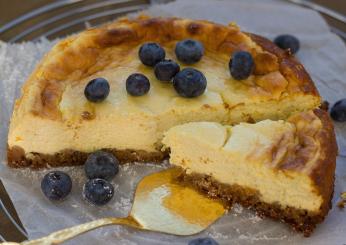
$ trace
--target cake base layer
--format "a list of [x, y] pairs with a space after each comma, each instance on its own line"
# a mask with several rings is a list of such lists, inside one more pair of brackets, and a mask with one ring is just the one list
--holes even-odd
[[253, 189], [244, 187], [237, 185], [231, 185], [223, 184], [217, 181], [210, 176], [195, 173], [187, 174], [182, 168], [182, 172], [179, 177], [179, 181], [184, 184], [191, 186], [206, 195], [212, 198], [220, 199], [224, 202], [226, 206], [231, 207], [233, 203], [238, 203], [245, 207], [255, 210], [261, 217], [269, 217], [276, 220], [280, 220], [290, 225], [295, 230], [303, 233], [307, 238], [312, 233], [317, 224], [322, 222], [327, 214], [332, 205], [330, 197], [329, 203], [329, 207], [327, 210], [323, 210], [319, 213], [312, 213], [305, 210], [292, 207], [283, 207], [276, 203], [269, 204], [260, 200], [259, 192]]
[[[8, 157], [8, 166], [15, 168], [29, 167], [35, 169], [43, 168], [51, 166], [52, 167], [70, 166], [79, 165], [83, 165], [87, 158], [90, 153], [83, 152], [72, 150], [66, 150], [53, 154], [48, 154], [34, 153], [26, 154], [22, 148], [15, 146], [16, 147], [9, 148], [7, 153]], [[102, 149], [115, 155], [120, 162], [120, 163], [135, 162], [161, 162], [167, 156], [167, 152], [151, 152], [130, 150]]]

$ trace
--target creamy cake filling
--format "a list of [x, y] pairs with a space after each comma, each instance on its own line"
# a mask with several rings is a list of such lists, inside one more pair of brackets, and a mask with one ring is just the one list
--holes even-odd
[[[71, 80], [63, 81], [64, 89], [59, 104], [61, 120], [54, 121], [36, 116], [28, 112], [24, 117], [14, 114], [11, 125], [8, 142], [9, 146], [18, 146], [28, 153], [33, 152], [52, 154], [68, 149], [85, 152], [89, 152], [103, 148], [115, 148], [121, 150], [142, 150], [150, 152], [159, 151], [161, 147], [161, 140], [164, 132], [173, 126], [188, 122], [203, 121], [210, 121], [231, 124], [249, 120], [276, 119], [286, 118], [293, 112], [306, 110], [316, 107], [319, 103], [319, 98], [312, 95], [303, 95], [299, 93], [288, 94], [286, 91], [288, 83], [278, 70], [264, 75], [251, 76], [246, 80], [240, 82], [235, 80], [230, 76], [228, 66], [229, 56], [215, 53], [207, 50], [201, 61], [191, 66], [200, 70], [206, 76], [208, 83], [207, 90], [203, 95], [192, 99], [180, 97], [175, 91], [170, 84], [162, 83], [155, 78], [153, 69], [143, 65], [137, 57], [138, 47], [128, 50], [128, 54], [120, 56], [123, 51], [121, 47], [114, 47], [110, 53], [119, 58], [111, 63], [107, 68], [81, 80]], [[109, 81], [111, 89], [109, 96], [104, 102], [97, 104], [87, 101], [84, 95], [84, 88], [90, 80], [99, 77], [103, 77]], [[135, 97], [128, 95], [125, 89], [126, 77], [135, 72], [143, 73], [149, 78], [151, 85], [149, 93], [140, 97]], [[165, 47], [167, 58], [175, 59], [174, 50], [175, 42], [170, 42]], [[187, 67], [180, 63], [181, 68]]]
[[[210, 122], [189, 123], [171, 128], [165, 135], [163, 142], [165, 146], [170, 149], [170, 162], [174, 165], [181, 167], [189, 173], [195, 173], [212, 176], [218, 182], [230, 185], [238, 185], [258, 191], [260, 200], [268, 204], [279, 203], [283, 208], [286, 206], [318, 212], [323, 202], [321, 195], [316, 190], [313, 182], [308, 175], [312, 167], [308, 163], [304, 169], [292, 170], [281, 168], [285, 161], [285, 157], [300, 144], [296, 134], [297, 127], [291, 122], [265, 120], [255, 124], [242, 123], [232, 127]], [[318, 156], [320, 151], [316, 150], [311, 158], [312, 163]]]

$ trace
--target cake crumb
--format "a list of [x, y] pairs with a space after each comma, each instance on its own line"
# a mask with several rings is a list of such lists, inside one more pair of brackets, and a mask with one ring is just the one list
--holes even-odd
[[82, 118], [86, 120], [91, 120], [95, 118], [95, 115], [92, 113], [88, 111], [83, 111], [81, 115]]
[[325, 100], [326, 101], [323, 101], [319, 108], [323, 110], [328, 111], [329, 109], [329, 102]]
[[341, 192], [340, 196], [341, 198], [341, 199], [337, 204], [337, 206], [341, 209], [345, 208], [346, 202], [346, 192]]
[[341, 198], [346, 201], [346, 192], [342, 192], [341, 194]]

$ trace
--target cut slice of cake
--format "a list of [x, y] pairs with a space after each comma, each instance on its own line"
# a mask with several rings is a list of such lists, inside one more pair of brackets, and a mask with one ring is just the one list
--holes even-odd
[[[293, 113], [312, 109], [320, 106], [320, 97], [313, 83], [301, 64], [292, 56], [274, 45], [271, 41], [252, 34], [244, 33], [235, 25], [224, 26], [209, 22], [175, 18], [151, 18], [143, 16], [135, 19], [122, 19], [110, 24], [85, 31], [61, 41], [45, 56], [24, 85], [21, 97], [16, 101], [8, 135], [8, 164], [13, 167], [39, 167], [83, 164], [88, 154], [96, 150], [105, 149], [113, 152], [121, 162], [138, 161], [160, 161], [167, 155], [161, 151], [161, 140], [164, 132], [173, 126], [188, 122], [209, 121], [232, 124], [244, 121], [256, 121], [266, 119], [284, 119]], [[176, 60], [182, 69], [188, 65], [178, 61], [174, 53], [174, 48], [177, 42], [189, 38], [200, 41], [204, 47], [204, 54], [201, 61], [187, 66], [197, 69], [203, 73], [207, 81], [207, 88], [203, 95], [196, 98], [182, 98], [175, 92], [172, 85], [158, 81], [154, 75], [153, 68], [143, 65], [138, 57], [139, 47], [147, 42], [155, 42], [161, 45], [166, 52], [166, 59]], [[232, 78], [228, 66], [232, 52], [241, 50], [251, 53], [256, 67], [251, 76], [241, 81]], [[85, 86], [94, 78], [104, 78], [109, 82], [110, 90], [108, 97], [101, 103], [91, 103], [84, 95]], [[143, 73], [150, 81], [150, 91], [145, 95], [138, 97], [128, 96], [125, 86], [126, 80], [132, 73]]]
[[337, 148], [332, 124], [326, 112], [316, 108], [316, 110], [297, 114], [284, 121], [265, 120], [254, 124], [243, 123], [233, 126], [224, 126], [218, 123], [208, 122], [198, 122], [181, 125], [172, 128], [166, 132], [163, 141], [166, 148], [170, 149], [170, 163], [183, 169], [182, 179], [186, 182], [191, 184], [203, 192], [214, 198], [220, 198], [229, 203], [237, 202], [254, 209], [260, 213], [273, 218], [283, 220], [291, 225], [295, 229], [303, 232], [308, 236], [313, 230], [316, 224], [321, 222], [327, 214], [330, 208], [334, 185], [334, 176]]

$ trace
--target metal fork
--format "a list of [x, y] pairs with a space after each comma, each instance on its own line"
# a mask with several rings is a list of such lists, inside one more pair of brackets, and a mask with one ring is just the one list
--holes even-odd
[[0, 241], [6, 241], [21, 242], [28, 239], [28, 236], [25, 230], [23, 225], [20, 220], [12, 202], [1, 180], [0, 181]]

